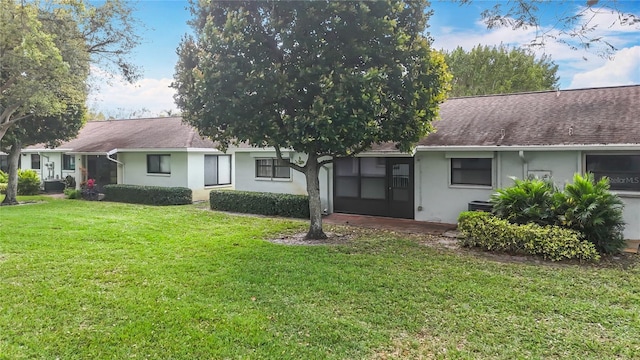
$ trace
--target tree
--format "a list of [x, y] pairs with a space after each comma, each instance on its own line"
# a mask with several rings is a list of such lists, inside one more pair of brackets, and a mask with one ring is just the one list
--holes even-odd
[[15, 126], [10, 129], [0, 143], [0, 150], [4, 151], [8, 153], [8, 181], [6, 195], [2, 202], [2, 205], [13, 205], [18, 203], [17, 199], [18, 185], [18, 163], [22, 147], [40, 143], [44, 143], [51, 147], [59, 146], [60, 142], [68, 140], [75, 137], [85, 122], [86, 111], [84, 102], [80, 102], [73, 104], [67, 104], [65, 112], [54, 116], [43, 117], [39, 116], [35, 116], [27, 118], [21, 121], [19, 126]]
[[494, 47], [478, 45], [468, 52], [459, 47], [449, 53], [445, 53], [445, 58], [453, 77], [451, 96], [468, 96], [509, 93], [529, 91], [548, 90], [557, 88], [559, 84], [557, 74], [558, 66], [546, 56], [537, 59], [533, 53], [525, 49], [510, 48], [504, 46]]
[[[65, 113], [67, 104], [74, 103], [78, 96], [86, 96], [88, 83], [86, 77], [80, 81], [77, 73], [72, 70], [79, 63], [88, 69], [90, 61], [116, 70], [126, 79], [132, 82], [139, 76], [139, 70], [128, 60], [128, 56], [139, 40], [134, 30], [134, 21], [131, 9], [124, 0], [107, 0], [99, 6], [92, 6], [80, 0], [53, 0], [38, 2], [7, 0], [0, 0], [0, 65], [0, 140], [9, 129], [21, 120], [34, 116], [56, 116]], [[61, 88], [67, 96], [59, 96]], [[74, 57], [66, 56], [71, 50]], [[82, 71], [80, 77], [87, 73]]]
[[430, 48], [430, 39], [423, 35], [429, 14], [425, 11], [426, 1], [387, 0], [374, 2], [299, 1], [295, 2], [261, 1], [192, 2], [194, 37], [185, 36], [178, 49], [179, 58], [172, 86], [177, 90], [175, 100], [185, 120], [218, 143], [223, 150], [231, 144], [247, 143], [253, 146], [275, 148], [279, 161], [283, 161], [281, 149], [291, 149], [309, 156], [301, 163], [288, 162], [290, 167], [305, 174], [311, 217], [307, 238], [317, 239], [326, 237], [322, 229], [318, 173], [321, 166], [337, 158], [353, 156], [368, 149], [375, 143], [394, 142], [401, 151], [408, 151], [422, 137], [432, 130], [430, 122], [438, 115], [438, 104], [444, 101], [449, 78], [443, 56]]
[[[614, 0], [584, 0], [581, 7], [577, 8], [575, 12], [558, 12], [551, 20], [552, 26], [542, 26], [541, 18], [549, 18], [549, 14], [545, 14], [541, 8], [550, 3], [556, 8], [567, 4], [574, 6], [581, 3], [573, 0], [554, 1], [546, 0], [511, 0], [509, 1], [496, 1], [494, 6], [483, 11], [482, 18], [488, 28], [506, 27], [514, 30], [531, 28], [535, 29], [535, 37], [530, 41], [529, 46], [535, 48], [542, 48], [550, 41], [556, 41], [567, 46], [573, 50], [583, 50], [594, 53], [601, 57], [609, 57], [617, 50], [614, 44], [610, 42], [603, 36], [595, 35], [599, 29], [596, 19], [597, 15], [614, 14], [615, 18], [609, 26], [615, 25], [640, 27], [640, 18], [635, 14], [623, 11], [621, 2]], [[475, 0], [455, 0], [462, 4], [471, 4]]]
[[133, 30], [134, 21], [131, 15], [131, 9], [122, 0], [108, 0], [98, 7], [90, 6], [79, 0], [50, 1], [18, 4], [12, 0], [0, 0], [1, 12], [0, 31], [3, 41], [0, 45], [0, 62], [2, 66], [0, 77], [0, 147], [9, 153], [9, 183], [3, 204], [15, 204], [17, 192], [17, 165], [21, 147], [43, 142], [53, 147], [61, 142], [75, 137], [85, 121], [89, 68], [91, 62], [115, 69], [127, 80], [134, 81], [139, 75], [139, 70], [126, 58], [139, 39]]
[[38, 9], [32, 5], [20, 5], [11, 0], [0, 0], [0, 53], [0, 140], [11, 126], [21, 120], [29, 117], [36, 113], [46, 114], [60, 112], [64, 105], [63, 100], [54, 95], [55, 89], [73, 87], [68, 80], [71, 74], [50, 34], [46, 32], [38, 18]]

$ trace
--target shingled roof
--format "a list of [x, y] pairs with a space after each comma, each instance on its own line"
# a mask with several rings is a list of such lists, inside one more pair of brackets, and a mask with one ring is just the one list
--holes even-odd
[[[58, 148], [67, 150], [68, 152], [89, 153], [103, 153], [116, 149], [120, 150], [133, 149], [175, 149], [198, 148], [215, 148], [214, 142], [199, 135], [196, 129], [183, 123], [181, 117], [157, 118], [96, 121], [88, 122], [80, 131], [76, 138], [62, 144]], [[30, 149], [43, 148], [42, 144], [27, 148]]]
[[640, 144], [640, 85], [526, 93], [470, 97], [452, 98], [443, 103], [440, 110], [441, 119], [433, 123], [437, 131], [420, 140], [419, 146], [530, 146], [565, 145]]

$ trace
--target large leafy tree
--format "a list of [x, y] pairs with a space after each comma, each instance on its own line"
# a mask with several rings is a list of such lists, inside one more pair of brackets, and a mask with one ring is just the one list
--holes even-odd
[[89, 67], [93, 63], [107, 68], [122, 75], [126, 80], [133, 81], [139, 76], [139, 70], [129, 61], [128, 56], [138, 40], [130, 7], [122, 0], [108, 0], [96, 7], [79, 0], [53, 0], [37, 2], [17, 2], [13, 0], [0, 0], [1, 11], [0, 34], [3, 40], [0, 44], [0, 149], [9, 153], [9, 183], [3, 204], [16, 204], [17, 182], [17, 166], [21, 147], [39, 143], [55, 146], [60, 142], [75, 137], [85, 120]]
[[67, 88], [77, 86], [68, 82], [70, 72], [51, 34], [46, 32], [38, 18], [38, 8], [32, 5], [21, 5], [12, 0], [0, 0], [0, 74], [0, 140], [11, 126], [21, 120], [31, 116], [35, 113], [60, 113], [64, 107], [63, 99], [55, 96], [55, 90], [62, 88]]
[[[87, 76], [90, 61], [118, 72], [129, 81], [134, 81], [140, 73], [127, 56], [140, 40], [135, 31], [131, 7], [123, 0], [106, 0], [98, 6], [93, 6], [82, 0], [54, 0], [32, 1], [0, 0], [0, 87], [0, 141], [10, 128], [24, 119], [36, 116], [45, 117], [58, 116], [66, 113], [68, 104], [77, 104], [77, 98], [86, 97], [88, 83]], [[80, 66], [83, 71], [75, 72]]]
[[303, 163], [289, 163], [290, 167], [305, 174], [310, 202], [311, 222], [307, 238], [323, 238], [318, 174], [320, 166], [337, 158], [354, 156], [377, 143], [394, 142], [401, 151], [407, 151], [432, 129], [430, 122], [438, 115], [438, 104], [444, 101], [449, 78], [443, 56], [430, 48], [430, 39], [424, 35], [429, 13], [425, 11], [426, 1], [284, 1], [203, 1], [192, 1], [194, 37], [186, 36], [178, 47], [179, 59], [174, 77], [175, 99], [184, 119], [225, 148], [230, 144], [247, 143], [257, 147], [274, 147], [281, 161], [281, 149], [290, 149], [309, 155]]
[[459, 47], [445, 55], [446, 62], [453, 76], [451, 96], [468, 96], [522, 92], [527, 91], [550, 90], [558, 87], [557, 65], [546, 56], [538, 58], [529, 50], [516, 48], [509, 48], [504, 46], [494, 47], [478, 45], [468, 52]]

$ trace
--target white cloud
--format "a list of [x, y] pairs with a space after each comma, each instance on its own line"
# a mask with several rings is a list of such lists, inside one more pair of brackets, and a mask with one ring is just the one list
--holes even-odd
[[120, 115], [133, 113], [135, 111], [139, 112], [143, 109], [148, 110], [143, 114], [146, 116], [158, 116], [163, 112], [169, 110], [177, 112], [177, 108], [173, 100], [175, 90], [169, 87], [173, 80], [165, 78], [160, 79], [146, 78], [140, 80], [134, 84], [128, 83], [118, 77], [111, 77], [101, 69], [92, 66], [92, 82], [97, 85], [90, 97], [91, 107], [102, 112], [107, 116], [112, 115], [118, 117]]
[[640, 46], [634, 46], [632, 47], [623, 49], [617, 52], [614, 57], [603, 65], [592, 70], [578, 73], [574, 75], [568, 88], [577, 88], [592, 87], [640, 84]]
[[434, 42], [433, 47], [438, 50], [443, 49], [449, 51], [453, 50], [459, 46], [466, 50], [470, 50], [478, 44], [492, 46], [501, 44], [522, 46], [530, 42], [535, 36], [535, 29], [521, 30], [513, 30], [509, 28], [499, 28], [487, 30], [481, 22], [477, 22], [474, 29], [455, 30], [450, 27], [445, 27], [437, 29], [432, 32], [434, 35]]
[[[548, 55], [559, 66], [558, 73], [560, 77], [560, 88], [567, 88], [640, 84], [640, 48], [638, 40], [640, 35], [640, 29], [636, 26], [621, 25], [618, 18], [618, 14], [610, 11], [600, 11], [596, 14], [590, 13], [586, 18], [591, 26], [596, 26], [594, 31], [588, 34], [591, 39], [600, 37], [620, 49], [609, 59], [598, 55], [598, 48], [607, 46], [595, 44], [589, 50], [573, 50], [566, 44], [555, 41], [551, 38], [546, 38], [544, 47], [532, 49], [537, 56]], [[510, 46], [524, 47], [536, 38], [536, 30], [532, 28], [514, 30], [508, 27], [502, 28], [487, 29], [483, 22], [477, 21], [472, 28], [457, 29], [449, 27], [444, 27], [431, 30], [434, 37], [434, 48], [450, 51], [461, 45], [464, 50], [469, 50], [479, 44], [490, 46], [504, 44]], [[554, 34], [565, 40], [570, 40], [570, 36], [558, 34], [557, 29], [545, 28], [539, 29], [540, 33]]]

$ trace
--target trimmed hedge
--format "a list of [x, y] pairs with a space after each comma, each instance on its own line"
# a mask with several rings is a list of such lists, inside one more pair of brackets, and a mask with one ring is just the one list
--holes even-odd
[[113, 184], [104, 186], [103, 192], [107, 201], [131, 203], [151, 205], [183, 205], [192, 203], [192, 190], [184, 187], [170, 187], [148, 186], [118, 184], [118, 185]]
[[216, 210], [225, 211], [277, 216], [301, 218], [310, 219], [308, 195], [297, 195], [273, 193], [244, 191], [226, 190], [214, 190], [210, 192], [210, 206], [212, 210]]
[[593, 243], [585, 240], [580, 232], [555, 226], [541, 226], [533, 223], [521, 225], [511, 223], [506, 220], [498, 218], [488, 213], [478, 212], [462, 212], [458, 220], [458, 229], [465, 238], [459, 239], [461, 246], [472, 247], [479, 247], [486, 250], [525, 254], [538, 255], [554, 261], [568, 259], [575, 259], [593, 261], [599, 260], [600, 256]]

